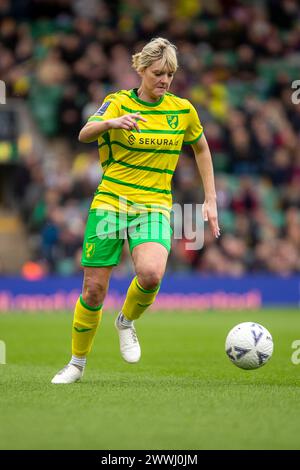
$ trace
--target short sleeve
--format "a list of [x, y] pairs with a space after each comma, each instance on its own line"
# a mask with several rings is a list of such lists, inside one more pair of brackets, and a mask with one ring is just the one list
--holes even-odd
[[97, 121], [102, 121], [119, 117], [120, 115], [120, 110], [117, 99], [116, 99], [114, 95], [108, 95], [104, 100], [102, 104], [98, 110], [88, 119], [88, 122]]
[[193, 144], [197, 142], [202, 135], [203, 133], [203, 128], [200, 122], [198, 114], [196, 110], [192, 104], [190, 102], [190, 110], [188, 124], [184, 136], [184, 144]]

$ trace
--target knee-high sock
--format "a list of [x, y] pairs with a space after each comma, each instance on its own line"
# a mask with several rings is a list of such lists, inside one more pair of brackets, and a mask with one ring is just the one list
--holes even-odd
[[132, 281], [129, 287], [125, 301], [122, 308], [122, 311], [125, 317], [129, 320], [134, 320], [140, 317], [141, 314], [153, 303], [160, 288], [160, 283], [156, 288], [151, 290], [146, 290], [139, 283], [136, 276]]
[[81, 295], [76, 303], [73, 322], [72, 335], [72, 355], [79, 357], [85, 357], [90, 352], [96, 332], [102, 316], [102, 305], [95, 307], [89, 307], [83, 300]]

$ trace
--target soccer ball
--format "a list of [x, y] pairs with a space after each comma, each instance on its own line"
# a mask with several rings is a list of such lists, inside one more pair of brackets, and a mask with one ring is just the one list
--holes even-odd
[[271, 358], [273, 351], [273, 340], [269, 331], [264, 327], [257, 323], [245, 322], [237, 325], [228, 333], [225, 344], [225, 351], [231, 361], [240, 368], [249, 370], [258, 368], [264, 365]]

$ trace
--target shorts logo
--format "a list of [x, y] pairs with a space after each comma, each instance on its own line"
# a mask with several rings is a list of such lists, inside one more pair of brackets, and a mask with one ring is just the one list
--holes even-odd
[[178, 127], [179, 120], [177, 115], [168, 115], [166, 116], [168, 124], [171, 129], [174, 129]]
[[134, 143], [136, 139], [134, 135], [132, 134], [131, 133], [128, 137], [128, 141], [130, 145], [134, 145], [132, 144]]
[[111, 102], [110, 101], [106, 101], [108, 102], [103, 103], [100, 108], [99, 108], [95, 114], [95, 115], [102, 116], [105, 112], [109, 106]]
[[94, 255], [95, 251], [96, 244], [94, 243], [89, 243], [87, 242], [85, 247], [86, 255], [87, 258], [91, 258]]

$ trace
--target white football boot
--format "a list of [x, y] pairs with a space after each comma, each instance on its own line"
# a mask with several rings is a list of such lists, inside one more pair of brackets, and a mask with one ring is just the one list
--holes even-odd
[[120, 351], [123, 358], [126, 362], [131, 363], [135, 363], [139, 361], [141, 356], [141, 350], [134, 326], [133, 325], [133, 321], [131, 326], [125, 326], [121, 324], [120, 318], [121, 312], [118, 316], [115, 321], [115, 326], [117, 330], [119, 335], [120, 347]]
[[73, 383], [79, 381], [82, 377], [85, 369], [81, 369], [73, 364], [69, 364], [66, 366], [55, 375], [51, 382], [53, 384], [68, 384]]

